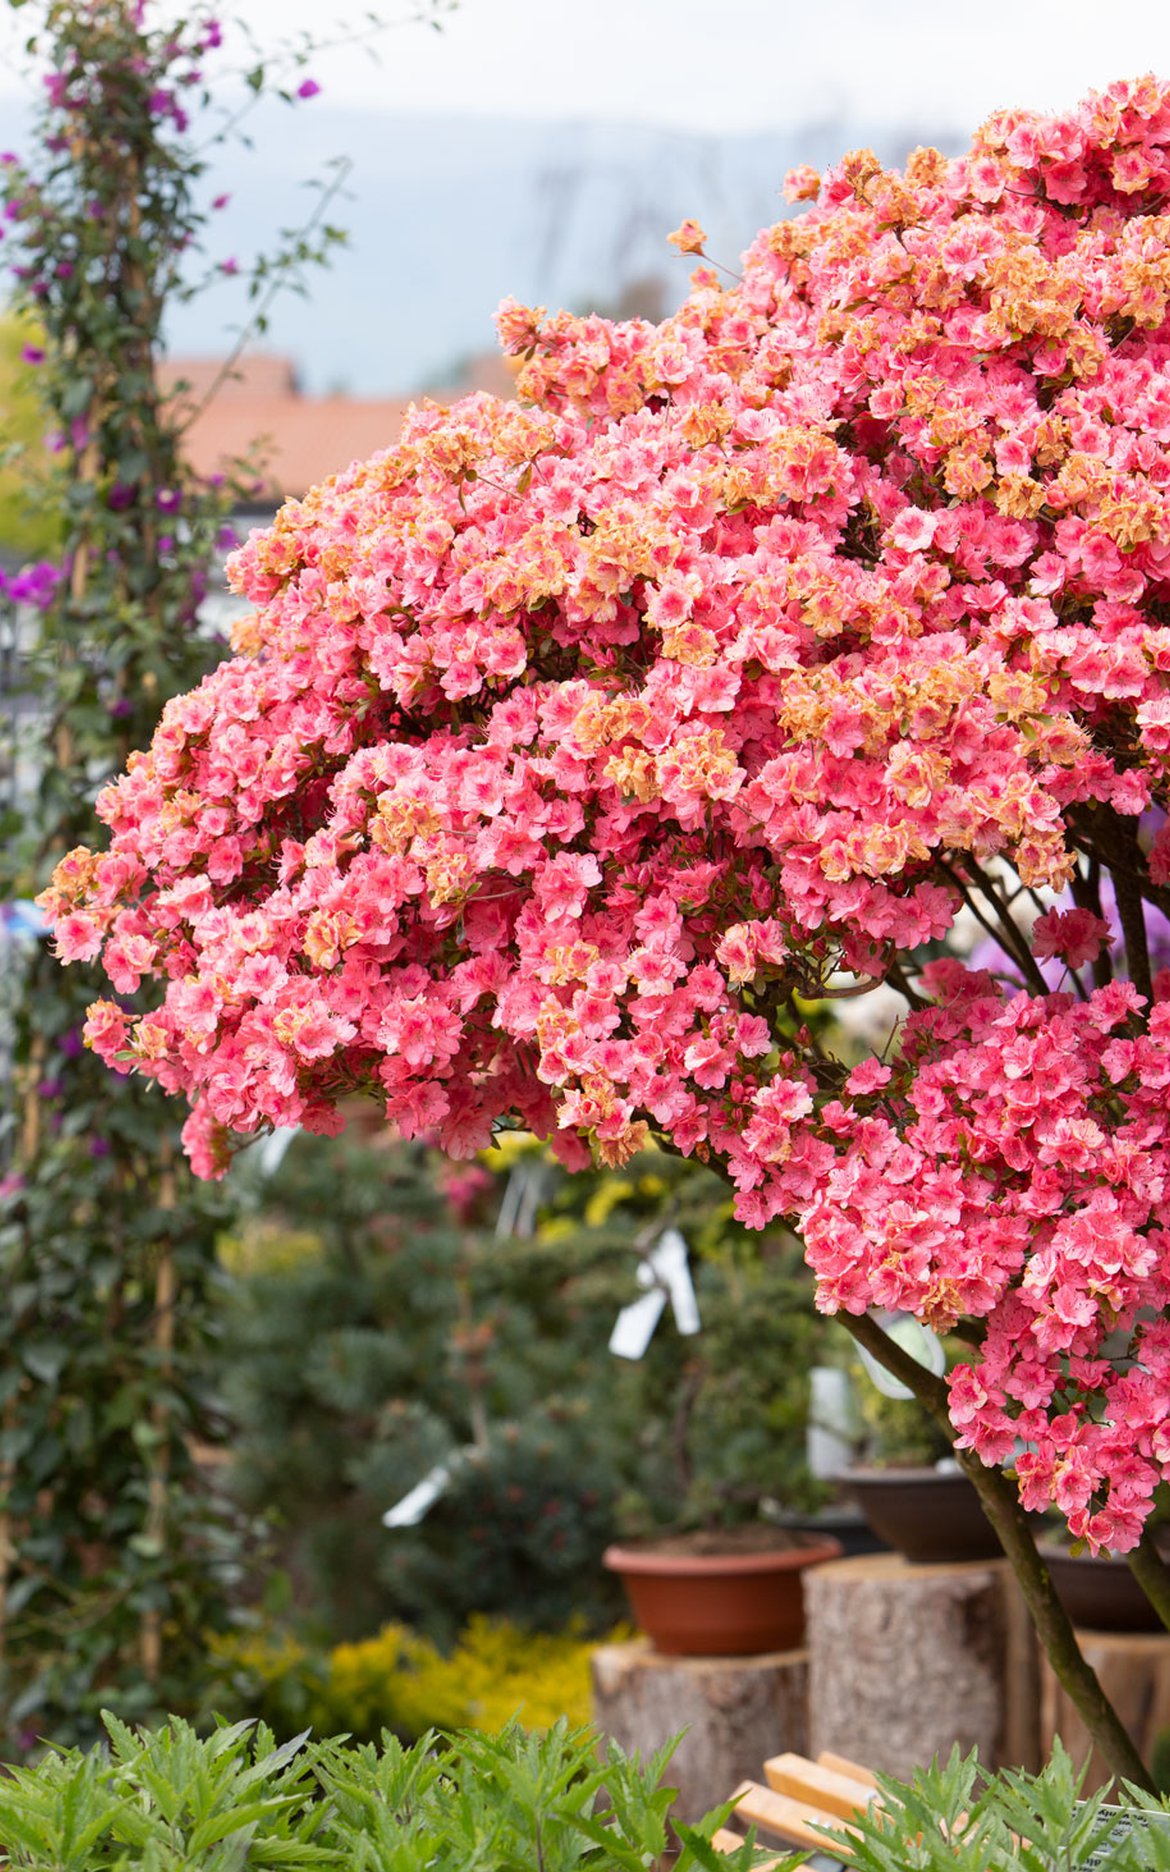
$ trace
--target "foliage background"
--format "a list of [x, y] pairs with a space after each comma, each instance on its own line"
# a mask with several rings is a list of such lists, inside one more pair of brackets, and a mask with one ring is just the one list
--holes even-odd
[[[248, 1513], [272, 1513], [294, 1603], [331, 1639], [363, 1637], [390, 1617], [448, 1646], [474, 1612], [502, 1615], [523, 1629], [558, 1630], [573, 1616], [602, 1631], [622, 1609], [615, 1583], [599, 1568], [602, 1548], [618, 1534], [753, 1519], [764, 1496], [800, 1506], [817, 1499], [803, 1462], [809, 1367], [824, 1336], [795, 1245], [777, 1232], [761, 1246], [730, 1220], [728, 1192], [712, 1174], [651, 1152], [616, 1174], [565, 1175], [517, 1138], [487, 1156], [499, 1170], [443, 1172], [440, 1159], [417, 1147], [298, 1137], [262, 1189], [257, 1208], [223, 1250], [234, 1277], [225, 1307], [224, 1388], [236, 1428], [231, 1484]], [[667, 1309], [641, 1362], [611, 1356], [606, 1343], [620, 1308], [639, 1296], [638, 1261], [669, 1223], [692, 1243], [702, 1331], [683, 1338]], [[415, 1526], [383, 1529], [380, 1516], [441, 1463], [452, 1463], [451, 1485]], [[517, 1187], [534, 1189], [526, 1234], [511, 1233]]]

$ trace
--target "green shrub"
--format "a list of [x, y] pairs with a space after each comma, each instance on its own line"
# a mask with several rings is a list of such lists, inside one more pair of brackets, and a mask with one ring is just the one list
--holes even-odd
[[[276, 1514], [279, 1559], [294, 1583], [296, 1604], [330, 1638], [362, 1638], [393, 1618], [448, 1648], [475, 1611], [541, 1630], [560, 1630], [574, 1614], [600, 1632], [622, 1615], [621, 1591], [598, 1562], [615, 1534], [751, 1518], [762, 1495], [807, 1503], [804, 1445], [808, 1373], [822, 1332], [797, 1247], [780, 1237], [750, 1240], [731, 1216], [728, 1192], [704, 1170], [650, 1152], [615, 1174], [564, 1177], [535, 1163], [544, 1191], [528, 1212], [529, 1236], [491, 1227], [523, 1141], [491, 1153], [502, 1173], [462, 1172], [482, 1185], [478, 1213], [469, 1219], [439, 1184], [444, 1169], [421, 1148], [297, 1137], [263, 1192], [260, 1214], [223, 1248], [235, 1295], [225, 1315], [224, 1386], [236, 1425], [234, 1485], [247, 1508]], [[606, 1345], [619, 1309], [636, 1297], [639, 1253], [671, 1223], [692, 1243], [703, 1330], [681, 1338], [668, 1311], [640, 1363], [613, 1358]], [[452, 1471], [448, 1489], [417, 1525], [383, 1529], [380, 1516], [441, 1462]]]
[[1124, 1807], [1107, 1807], [1105, 1792], [1083, 1801], [1079, 1796], [1083, 1779], [1058, 1741], [1051, 1759], [1038, 1776], [1007, 1769], [984, 1783], [975, 1753], [963, 1759], [956, 1748], [945, 1766], [937, 1762], [905, 1784], [879, 1776], [883, 1805], [860, 1816], [849, 1849], [855, 1872], [1091, 1872], [1170, 1872], [1170, 1799], [1159, 1799], [1127, 1786]]
[[[596, 1730], [560, 1721], [542, 1735], [509, 1723], [498, 1735], [464, 1732], [444, 1739], [430, 1733], [408, 1748], [387, 1735], [379, 1743], [309, 1742], [303, 1734], [278, 1747], [270, 1730], [244, 1723], [220, 1727], [206, 1739], [175, 1717], [160, 1731], [134, 1731], [107, 1715], [108, 1749], [62, 1752], [0, 1780], [0, 1842], [12, 1872], [307, 1872], [333, 1867], [362, 1872], [645, 1872], [666, 1854], [672, 1790], [663, 1784], [674, 1743], [643, 1764], [608, 1743], [603, 1764]], [[1170, 1803], [1129, 1789], [1126, 1808], [1107, 1808], [1102, 1794], [1084, 1802], [1070, 1759], [1059, 1745], [1039, 1776], [1007, 1770], [984, 1781], [974, 1754], [919, 1772], [908, 1785], [880, 1776], [883, 1806], [859, 1815], [847, 1849], [858, 1872], [1170, 1872]], [[731, 1803], [692, 1827], [673, 1822], [681, 1847], [672, 1872], [749, 1872], [758, 1858], [751, 1842], [724, 1858], [708, 1844]], [[773, 1858], [773, 1872], [794, 1872], [804, 1855]]]
[[[107, 1715], [110, 1750], [55, 1755], [0, 1782], [0, 1839], [14, 1872], [241, 1872], [244, 1867], [303, 1872], [332, 1867], [361, 1872], [508, 1872], [539, 1866], [543, 1872], [573, 1872], [580, 1867], [642, 1872], [665, 1853], [672, 1791], [660, 1784], [672, 1750], [669, 1746], [645, 1766], [610, 1746], [607, 1764], [599, 1765], [596, 1731], [560, 1723], [542, 1737], [511, 1726], [498, 1737], [464, 1734], [443, 1746], [430, 1736], [406, 1750], [391, 1737], [379, 1745], [307, 1744], [303, 1736], [277, 1748], [270, 1731], [238, 1723], [203, 1739], [177, 1718], [157, 1732], [134, 1732]], [[694, 1827], [676, 1826], [683, 1847], [674, 1872], [746, 1872], [756, 1857], [749, 1846], [723, 1860], [706, 1843], [724, 1815], [719, 1811]]]

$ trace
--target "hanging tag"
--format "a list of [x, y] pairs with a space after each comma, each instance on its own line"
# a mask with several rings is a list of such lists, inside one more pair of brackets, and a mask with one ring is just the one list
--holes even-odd
[[267, 1177], [275, 1176], [289, 1147], [299, 1130], [299, 1125], [275, 1129], [262, 1138], [255, 1148], [255, 1156], [262, 1174]]
[[608, 1343], [610, 1353], [636, 1361], [643, 1357], [669, 1298], [679, 1333], [688, 1336], [699, 1331], [701, 1322], [690, 1272], [686, 1241], [676, 1228], [666, 1230], [636, 1271], [638, 1284], [651, 1290], [644, 1296], [621, 1310]]
[[458, 1472], [469, 1462], [481, 1459], [484, 1451], [477, 1445], [468, 1445], [452, 1450], [444, 1460], [433, 1467], [415, 1486], [381, 1517], [382, 1525], [389, 1527], [412, 1526], [418, 1524], [429, 1510], [447, 1491]]
[[424, 1478], [381, 1517], [383, 1525], [390, 1528], [417, 1525], [433, 1505], [439, 1500], [449, 1487], [452, 1473], [447, 1463], [435, 1466]]
[[850, 1466], [859, 1439], [860, 1415], [849, 1373], [836, 1367], [814, 1366], [809, 1373], [810, 1388], [809, 1413], [806, 1429], [806, 1461], [810, 1474], [817, 1479], [832, 1481]]
[[[911, 1358], [939, 1378], [946, 1372], [946, 1352], [941, 1340], [911, 1314], [886, 1312], [875, 1315], [880, 1326]], [[896, 1378], [865, 1348], [857, 1347], [858, 1352], [864, 1369], [877, 1390], [885, 1397], [896, 1400], [911, 1400], [915, 1393]]]
[[649, 1257], [648, 1264], [657, 1280], [667, 1288], [679, 1333], [686, 1337], [700, 1331], [700, 1320], [696, 1297], [690, 1273], [687, 1244], [678, 1229], [670, 1228], [665, 1231]]
[[636, 1361], [643, 1357], [666, 1304], [667, 1295], [663, 1289], [656, 1289], [637, 1301], [621, 1309], [610, 1338], [608, 1348], [613, 1355]]

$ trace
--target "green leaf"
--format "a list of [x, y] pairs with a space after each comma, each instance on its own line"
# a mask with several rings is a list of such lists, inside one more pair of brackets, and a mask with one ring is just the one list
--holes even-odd
[[33, 1377], [46, 1384], [55, 1385], [68, 1361], [69, 1348], [60, 1341], [42, 1340], [23, 1345], [21, 1354], [24, 1367]]

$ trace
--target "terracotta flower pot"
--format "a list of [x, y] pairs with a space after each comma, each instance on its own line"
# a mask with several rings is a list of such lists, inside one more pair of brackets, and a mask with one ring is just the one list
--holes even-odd
[[778, 1531], [777, 1545], [718, 1552], [688, 1550], [687, 1538], [638, 1546], [609, 1546], [603, 1557], [604, 1564], [621, 1577], [635, 1621], [661, 1652], [677, 1655], [708, 1656], [745, 1655], [798, 1648], [804, 1639], [803, 1573], [808, 1567], [841, 1556], [841, 1544], [832, 1538], [807, 1538]]
[[875, 1532], [908, 1560], [920, 1563], [972, 1561], [1001, 1556], [1002, 1548], [993, 1529], [982, 1510], [976, 1490], [965, 1474], [924, 1468], [857, 1468], [845, 1472], [840, 1478], [842, 1486], [853, 1496]]

